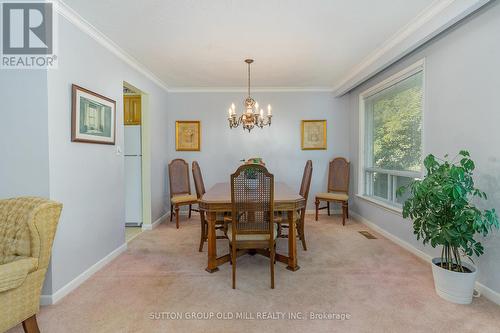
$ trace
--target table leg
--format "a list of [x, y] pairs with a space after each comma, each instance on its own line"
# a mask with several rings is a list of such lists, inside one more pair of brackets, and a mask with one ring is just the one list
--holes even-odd
[[216, 212], [207, 212], [208, 234], [208, 264], [206, 270], [207, 272], [212, 273], [218, 271], [217, 262], [216, 236], [216, 231], [215, 227], [216, 219]]
[[297, 253], [296, 228], [295, 221], [294, 217], [295, 217], [294, 211], [288, 211], [287, 214], [289, 228], [288, 233], [288, 264], [287, 269], [292, 271], [296, 271], [300, 268], [297, 262]]

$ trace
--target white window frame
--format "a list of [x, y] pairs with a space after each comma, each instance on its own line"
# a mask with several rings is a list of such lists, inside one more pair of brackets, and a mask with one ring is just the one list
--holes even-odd
[[369, 193], [365, 190], [366, 180], [366, 171], [378, 171], [388, 175], [388, 192], [391, 188], [391, 191], [387, 193], [389, 197], [394, 196], [397, 189], [395, 184], [392, 180], [395, 176], [399, 176], [415, 178], [422, 178], [424, 169], [422, 164], [420, 172], [388, 170], [376, 168], [365, 167], [366, 151], [370, 147], [366, 147], [366, 129], [365, 125], [366, 121], [365, 104], [366, 99], [402, 81], [419, 72], [422, 72], [422, 123], [421, 142], [422, 156], [424, 156], [424, 136], [425, 92], [425, 59], [422, 59], [366, 90], [359, 95], [359, 131], [358, 182], [357, 197], [361, 198], [395, 213], [401, 214], [402, 206], [388, 200], [382, 199], [378, 199], [372, 196], [368, 196], [363, 193]]

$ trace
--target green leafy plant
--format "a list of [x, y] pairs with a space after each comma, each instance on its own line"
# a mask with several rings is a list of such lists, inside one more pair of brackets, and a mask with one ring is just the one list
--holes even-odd
[[[255, 179], [257, 178], [257, 174], [258, 168], [255, 168], [251, 167], [246, 170], [245, 171], [245, 177], [248, 179]], [[251, 158], [247, 160], [243, 159], [239, 161], [244, 162], [247, 164], [253, 164], [260, 165], [264, 165], [262, 158]]]
[[466, 255], [472, 262], [471, 255], [479, 256], [483, 254], [484, 249], [481, 243], [473, 238], [477, 233], [485, 236], [494, 228], [499, 228], [499, 221], [495, 209], [487, 210], [480, 210], [472, 202], [474, 198], [487, 199], [486, 194], [474, 186], [473, 175], [475, 165], [468, 151], [462, 150], [453, 160], [449, 160], [447, 154], [444, 160], [438, 159], [431, 154], [425, 158], [424, 163], [427, 173], [423, 179], [418, 179], [398, 190], [399, 196], [409, 188], [412, 196], [403, 204], [403, 217], [412, 219], [414, 232], [418, 239], [422, 239], [424, 244], [430, 243], [431, 247], [442, 246], [441, 259], [441, 267], [452, 271], [465, 272], [461, 259], [461, 254]]
[[257, 168], [249, 167], [251, 168], [246, 169], [245, 172], [245, 177], [248, 179], [256, 179], [257, 177]]

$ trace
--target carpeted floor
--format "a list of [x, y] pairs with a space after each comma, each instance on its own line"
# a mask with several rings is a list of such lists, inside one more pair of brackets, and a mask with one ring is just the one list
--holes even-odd
[[[154, 230], [143, 232], [129, 243], [127, 251], [54, 306], [43, 306], [38, 317], [41, 332], [288, 332], [500, 332], [500, 307], [482, 297], [474, 299], [473, 304], [467, 306], [451, 304], [438, 297], [434, 292], [430, 265], [371, 231], [379, 239], [367, 239], [357, 231], [368, 228], [351, 220], [343, 228], [338, 217], [321, 216], [319, 222], [314, 222], [311, 216], [305, 221], [309, 251], [298, 250], [300, 270], [290, 273], [281, 262], [276, 264], [276, 289], [270, 290], [269, 260], [259, 255], [239, 257], [237, 268], [237, 290], [231, 290], [231, 265], [225, 264], [214, 274], [206, 273], [206, 243], [202, 254], [197, 251], [199, 238], [199, 219], [195, 216], [188, 221], [182, 216], [181, 228], [177, 231], [173, 223], [164, 223]], [[218, 249], [221, 254], [228, 251], [227, 242], [219, 240]], [[286, 249], [287, 239], [280, 239], [277, 251]], [[213, 319], [193, 318], [193, 314], [200, 317], [214, 315]], [[19, 326], [9, 332], [22, 332]], [[247, 319], [234, 319], [238, 315]]]

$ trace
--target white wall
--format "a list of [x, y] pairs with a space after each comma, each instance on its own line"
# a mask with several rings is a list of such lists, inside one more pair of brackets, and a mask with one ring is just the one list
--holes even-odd
[[48, 176], [49, 161], [48, 157], [47, 104], [47, 72], [43, 70], [5, 70], [0, 70], [0, 98], [1, 102], [0, 117], [0, 198], [28, 195], [48, 196], [49, 187]]
[[[438, 156], [442, 156], [447, 153], [453, 155], [463, 148], [469, 150], [476, 165], [476, 185], [488, 193], [489, 197], [485, 207], [495, 207], [500, 213], [500, 132], [498, 128], [500, 121], [499, 97], [500, 93], [500, 20], [500, 2], [489, 5], [462, 23], [362, 85], [343, 98], [350, 99], [351, 130], [350, 134], [352, 170], [352, 193], [356, 193], [358, 186], [358, 156], [359, 138], [358, 99], [361, 92], [424, 57], [426, 62], [425, 77], [424, 144], [425, 154], [432, 153]], [[361, 199], [354, 198], [351, 209], [392, 234], [431, 255], [437, 255], [437, 251], [429, 247], [423, 247], [413, 234], [411, 222], [404, 220], [401, 216], [373, 205]], [[479, 281], [500, 294], [500, 234], [496, 232], [484, 241], [485, 253], [479, 260]]]
[[[310, 193], [309, 208], [313, 208], [314, 193], [326, 190], [327, 166], [329, 160], [337, 156], [348, 156], [349, 150], [349, 115], [345, 101], [337, 99], [329, 92], [263, 92], [253, 94], [255, 99], [263, 105], [271, 104], [273, 108], [273, 124], [263, 129], [255, 128], [249, 133], [243, 131], [241, 127], [233, 129], [228, 128], [227, 110], [233, 101], [237, 106], [237, 112], [241, 113], [245, 93], [214, 92], [212, 93], [170, 93], [168, 101], [169, 119], [168, 125], [169, 139], [169, 158], [183, 158], [190, 163], [194, 160], [199, 161], [207, 189], [216, 183], [229, 181], [230, 174], [241, 164], [240, 160], [252, 157], [262, 157], [271, 173], [275, 174], [275, 180], [285, 182], [298, 191], [305, 163], [310, 158], [313, 162], [313, 175]], [[327, 130], [328, 150], [301, 151], [300, 124], [302, 119], [327, 119]], [[175, 152], [175, 120], [201, 120], [201, 152]]]
[[[69, 282], [100, 260], [125, 243], [124, 228], [124, 157], [116, 152], [118, 146], [123, 147], [123, 117], [122, 90], [123, 80], [148, 93], [150, 105], [152, 154], [151, 176], [152, 182], [152, 216], [154, 221], [164, 213], [165, 183], [164, 167], [167, 163], [168, 139], [166, 128], [167, 120], [167, 92], [133, 69], [72, 24], [60, 16], [59, 25], [59, 68], [49, 72], [48, 79], [50, 182], [50, 198], [63, 203], [63, 209], [53, 248], [51, 267], [51, 281], [46, 282], [44, 294], [55, 293]], [[116, 145], [103, 145], [71, 142], [71, 83], [79, 85], [115, 100], [117, 113], [116, 130]]]

